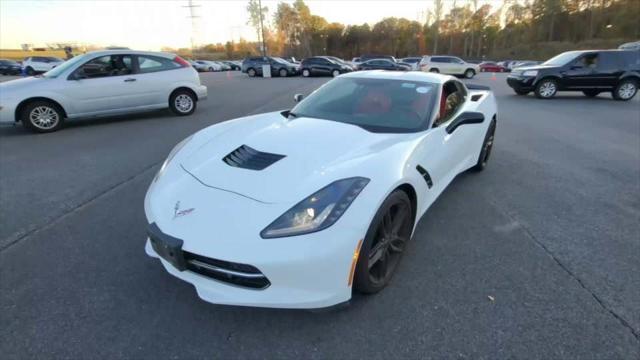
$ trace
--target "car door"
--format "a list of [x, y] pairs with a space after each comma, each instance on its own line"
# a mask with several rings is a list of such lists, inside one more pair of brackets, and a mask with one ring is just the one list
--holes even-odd
[[68, 78], [64, 87], [59, 90], [73, 109], [73, 115], [96, 115], [121, 111], [138, 105], [140, 93], [142, 92], [141, 85], [137, 80], [137, 76], [134, 72], [133, 56], [127, 54], [100, 56], [90, 60], [79, 66]]
[[561, 71], [563, 88], [570, 89], [577, 89], [597, 87], [603, 85], [598, 81], [599, 77], [596, 68], [599, 57], [597, 52], [590, 52], [582, 55], [569, 64]]
[[[441, 89], [435, 118], [428, 133], [423, 140], [418, 149], [418, 162], [427, 174], [422, 176], [431, 179], [431, 190], [432, 196], [437, 197], [456, 176], [468, 162], [469, 152], [468, 145], [474, 143], [474, 139], [478, 137], [478, 132], [482, 125], [466, 125], [456, 128], [450, 135], [446, 129], [449, 124], [465, 110], [468, 95], [463, 85], [458, 80], [451, 80], [443, 85]], [[441, 104], [448, 104], [449, 99], [459, 99], [446, 106]]]
[[177, 83], [186, 78], [183, 74], [192, 70], [187, 67], [183, 67], [172, 59], [153, 55], [135, 55], [137, 65], [135, 79], [137, 87], [135, 96], [136, 102], [135, 106], [163, 106], [169, 102], [169, 94], [177, 87]]
[[465, 68], [466, 63], [461, 59], [456, 57], [449, 57], [449, 62], [450, 74], [457, 74], [455, 75], [463, 74], [466, 69]]
[[316, 67], [317, 74], [322, 75], [329, 75], [331, 72], [331, 65], [332, 65], [327, 59], [321, 58], [315, 58], [317, 64]]
[[604, 51], [599, 53], [598, 60], [594, 75], [585, 86], [591, 86], [601, 88], [612, 88], [616, 86], [619, 78], [624, 72], [625, 65], [624, 63], [623, 54], [616, 51]]

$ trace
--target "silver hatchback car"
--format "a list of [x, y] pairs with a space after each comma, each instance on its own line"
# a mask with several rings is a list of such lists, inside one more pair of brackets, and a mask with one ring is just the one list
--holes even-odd
[[94, 117], [169, 108], [176, 114], [183, 116], [192, 114], [196, 108], [197, 102], [207, 97], [207, 88], [201, 84], [198, 74], [187, 61], [173, 54], [154, 52], [145, 52], [126, 50], [111, 50], [92, 52], [74, 58], [39, 76], [10, 81], [0, 84], [0, 123], [12, 123], [21, 122], [26, 127], [37, 132], [51, 132], [60, 129], [65, 119]]

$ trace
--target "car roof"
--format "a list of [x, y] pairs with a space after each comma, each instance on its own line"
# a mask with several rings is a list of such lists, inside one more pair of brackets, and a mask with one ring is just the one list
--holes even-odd
[[416, 71], [410, 72], [388, 71], [382, 70], [371, 70], [367, 71], [361, 71], [348, 73], [340, 76], [340, 77], [351, 78], [363, 78], [380, 79], [395, 80], [418, 81], [442, 84], [454, 78], [453, 76], [438, 74], [439, 73], [421, 72]]
[[134, 50], [121, 49], [119, 50], [102, 50], [87, 52], [87, 54], [102, 56], [111, 55], [129, 54], [136, 55], [142, 55], [159, 56], [173, 59], [177, 55], [173, 54], [164, 52], [138, 51]]

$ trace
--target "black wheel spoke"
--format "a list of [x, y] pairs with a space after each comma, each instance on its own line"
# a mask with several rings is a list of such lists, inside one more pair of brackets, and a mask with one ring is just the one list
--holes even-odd
[[378, 242], [371, 250], [371, 254], [369, 258], [368, 266], [370, 270], [377, 263], [381, 260], [383, 256], [385, 251], [385, 246], [381, 243], [383, 242]]
[[395, 236], [389, 240], [389, 251], [392, 253], [399, 253], [403, 251], [405, 242], [405, 241], [406, 240], [399, 236]]

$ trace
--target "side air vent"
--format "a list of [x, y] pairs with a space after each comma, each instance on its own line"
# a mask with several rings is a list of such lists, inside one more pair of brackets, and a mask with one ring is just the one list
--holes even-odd
[[272, 153], [261, 152], [246, 145], [242, 145], [222, 159], [224, 162], [231, 166], [253, 170], [262, 170], [266, 168], [286, 156]]
[[427, 184], [428, 188], [430, 189], [433, 185], [432, 179], [431, 179], [430, 175], [427, 170], [422, 167], [423, 166], [418, 165], [416, 168], [417, 170], [422, 176]]

